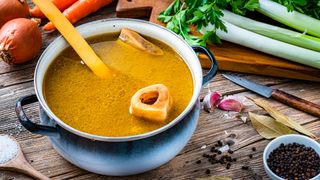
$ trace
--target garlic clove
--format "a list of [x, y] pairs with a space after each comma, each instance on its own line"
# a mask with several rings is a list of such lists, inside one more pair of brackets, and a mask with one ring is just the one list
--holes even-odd
[[210, 112], [214, 109], [215, 106], [219, 101], [221, 97], [221, 95], [217, 92], [211, 92], [209, 93], [204, 97], [203, 102], [203, 107], [205, 111]]
[[222, 110], [230, 111], [234, 111], [239, 112], [242, 110], [243, 106], [241, 102], [237, 100], [228, 98], [226, 99], [224, 99], [218, 103], [217, 107]]

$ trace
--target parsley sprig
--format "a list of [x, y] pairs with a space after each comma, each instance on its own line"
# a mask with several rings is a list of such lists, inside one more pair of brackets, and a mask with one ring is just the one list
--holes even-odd
[[[205, 46], [207, 42], [217, 44], [221, 43], [219, 38], [216, 33], [217, 29], [227, 32], [227, 30], [221, 18], [223, 15], [222, 10], [227, 8], [232, 9], [232, 11], [238, 14], [245, 14], [248, 10], [252, 11], [258, 7], [258, 0], [184, 0], [183, 2], [179, 0], [174, 0], [174, 2], [164, 11], [159, 15], [158, 20], [167, 23], [167, 28], [182, 36], [186, 40], [188, 41], [190, 45], [200, 45]], [[190, 34], [190, 26], [194, 26], [199, 32], [203, 28], [209, 26], [209, 25], [213, 27], [212, 31], [205, 32], [201, 36], [197, 36]]]

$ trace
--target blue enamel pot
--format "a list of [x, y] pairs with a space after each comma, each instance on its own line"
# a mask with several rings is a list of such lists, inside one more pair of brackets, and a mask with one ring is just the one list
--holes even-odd
[[[182, 57], [189, 68], [193, 78], [193, 96], [185, 110], [175, 119], [168, 124], [156, 130], [143, 134], [124, 137], [108, 137], [85, 133], [73, 128], [65, 123], [52, 112], [44, 97], [43, 84], [45, 74], [48, 68], [55, 58], [65, 49], [70, 45], [60, 36], [52, 42], [43, 53], [38, 62], [35, 72], [34, 83], [36, 95], [32, 95], [23, 97], [17, 101], [16, 108], [17, 115], [22, 125], [31, 132], [48, 136], [54, 149], [62, 156], [73, 164], [88, 171], [104, 175], [121, 176], [136, 174], [144, 172], [158, 167], [164, 164], [173, 158], [184, 148], [194, 132], [196, 128], [200, 111], [200, 106], [199, 97], [202, 86], [212, 79], [215, 75], [217, 71], [217, 63], [213, 55], [206, 48], [199, 46], [193, 47], [189, 46], [187, 42], [174, 33], [161, 26], [146, 21], [131, 19], [110, 19], [106, 20], [101, 20], [79, 26], [78, 31], [86, 38], [97, 36], [109, 33], [116, 33], [126, 27], [146, 36], [152, 37], [172, 47]], [[40, 124], [34, 123], [28, 118], [23, 109], [23, 105], [39, 102], [40, 106]], [[202, 71], [198, 58], [197, 53], [204, 53], [212, 62], [212, 67], [204, 77]]]

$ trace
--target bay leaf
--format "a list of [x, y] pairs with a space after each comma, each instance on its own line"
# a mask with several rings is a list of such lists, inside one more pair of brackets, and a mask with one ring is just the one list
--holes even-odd
[[277, 121], [297, 131], [310, 137], [316, 138], [316, 136], [312, 133], [303, 127], [298, 123], [296, 122], [291, 118], [283, 114], [271, 106], [267, 101], [260, 99], [253, 99], [254, 103], [266, 110], [270, 115], [271, 116]]
[[194, 179], [197, 180], [233, 180], [231, 178], [227, 177], [217, 177], [219, 176], [215, 177], [211, 176], [212, 177], [197, 178]]
[[249, 117], [251, 121], [252, 125], [261, 136], [267, 139], [272, 139], [283, 135], [290, 134], [297, 134], [297, 132], [292, 130], [286, 126], [281, 123], [278, 122], [274, 119], [272, 117], [260, 115], [249, 112]]

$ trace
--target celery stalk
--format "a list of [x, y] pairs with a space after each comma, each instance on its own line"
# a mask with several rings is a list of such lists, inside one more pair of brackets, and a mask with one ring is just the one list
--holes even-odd
[[[272, 39], [268, 37], [264, 36], [258, 34], [239, 27], [225, 21], [224, 24], [227, 28], [229, 32], [224, 32], [220, 30], [217, 31], [217, 35], [222, 39], [231, 42], [245, 46], [259, 51], [289, 60], [306, 65], [314, 67], [320, 69], [320, 53], [312, 50], [307, 49], [292, 45], [287, 43]], [[203, 32], [212, 30], [212, 25], [201, 30], [203, 34]]]
[[223, 20], [224, 20], [235, 25], [253, 32], [260, 34], [264, 36], [291, 44], [305, 48], [320, 52], [320, 38], [318, 38], [300, 33], [275, 26], [253, 20], [239, 15], [237, 15], [228, 11], [223, 11], [224, 17], [223, 15]]
[[259, 0], [260, 7], [256, 9], [258, 10], [257, 11], [275, 20], [286, 25], [302, 32], [315, 36], [320, 37], [320, 21], [316, 19], [303, 14], [296, 11], [288, 12], [287, 8], [286, 7], [279, 4], [270, 0]]

